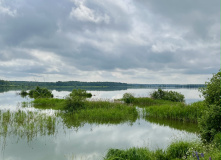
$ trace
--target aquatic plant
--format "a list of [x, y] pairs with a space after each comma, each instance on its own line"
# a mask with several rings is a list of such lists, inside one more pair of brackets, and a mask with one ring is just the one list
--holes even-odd
[[87, 101], [85, 104], [85, 108], [83, 109], [77, 110], [73, 112], [63, 113], [58, 113], [61, 117], [63, 122], [68, 128], [73, 128], [71, 127], [77, 128], [82, 126], [86, 123], [92, 124], [96, 123], [97, 124], [116, 124], [123, 123], [127, 122], [131, 124], [136, 121], [138, 117], [138, 113], [135, 107], [129, 106], [123, 104], [107, 102], [108, 101]]
[[194, 103], [189, 105], [181, 103], [177, 103], [176, 105], [157, 105], [148, 107], [144, 109], [144, 116], [150, 117], [163, 118], [176, 120], [183, 121], [197, 122], [199, 117], [203, 116], [202, 115], [202, 112], [206, 107], [204, 103], [205, 102], [196, 102]]
[[166, 105], [164, 104], [171, 105], [175, 105], [180, 103], [182, 102], [174, 102], [167, 100], [158, 99], [154, 99], [147, 97], [136, 97], [132, 103], [133, 105], [137, 105], [139, 107], [143, 107], [154, 106], [159, 105], [157, 106], [162, 105]]
[[30, 103], [23, 103], [23, 107], [27, 107], [29, 106], [40, 109], [47, 109], [60, 110], [64, 110], [65, 104], [66, 99], [65, 101], [65, 99], [49, 98], [39, 98], [41, 99], [36, 99], [34, 100]]
[[56, 132], [56, 120], [55, 116], [49, 116], [46, 114], [35, 112], [27, 111], [23, 111], [19, 110], [15, 112], [12, 112], [8, 110], [9, 111], [0, 111], [0, 145], [2, 142], [2, 148], [3, 150], [6, 145], [6, 138], [9, 136], [18, 136], [18, 140], [20, 138], [26, 138], [28, 143], [33, 140], [33, 139], [39, 135], [54, 135]]

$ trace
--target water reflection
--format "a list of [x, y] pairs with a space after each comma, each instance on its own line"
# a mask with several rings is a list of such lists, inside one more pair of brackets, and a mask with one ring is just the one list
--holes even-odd
[[169, 126], [171, 128], [177, 129], [179, 130], [188, 132], [193, 133], [199, 133], [199, 129], [197, 123], [193, 123], [183, 122], [167, 119], [162, 119], [150, 117], [145, 117], [145, 120], [152, 123], [158, 124], [162, 126]]
[[39, 135], [41, 136], [50, 135], [54, 135], [56, 130], [56, 120], [55, 116], [48, 116], [48, 115], [37, 112], [24, 111], [18, 110], [17, 112], [5, 111], [0, 110], [0, 143], [2, 147], [2, 150], [4, 150], [6, 146], [6, 141], [7, 137], [14, 136], [15, 136], [19, 139], [23, 138], [27, 140], [27, 144]]
[[[16, 160], [20, 159], [25, 160], [54, 159], [52, 160], [75, 159], [102, 159], [102, 158], [110, 148], [116, 148], [123, 149], [133, 147], [147, 147], [153, 150], [160, 148], [164, 149], [172, 142], [174, 138], [178, 139], [187, 140], [198, 139], [198, 136], [194, 132], [195, 125], [186, 126], [175, 122], [163, 121], [151, 119], [140, 119], [136, 117], [125, 120], [114, 120], [116, 121], [81, 118], [69, 120], [70, 117], [64, 115], [54, 114], [54, 111], [48, 110], [46, 111], [32, 110], [33, 114], [25, 117], [35, 117], [37, 118], [21, 123], [22, 121], [9, 121], [0, 116], [0, 146], [4, 148], [4, 149], [0, 151], [0, 159], [5, 160]], [[8, 91], [10, 92], [0, 93], [0, 104], [1, 116], [6, 109], [10, 109], [10, 116], [15, 118], [15, 114], [18, 109], [22, 109], [18, 104], [24, 101], [29, 101], [32, 99], [25, 99], [16, 95], [16, 91]], [[137, 96], [148, 96], [154, 89], [128, 89], [130, 90], [118, 91], [89, 91], [94, 95], [93, 99], [112, 99], [121, 98], [124, 93], [127, 92], [133, 93]], [[198, 94], [198, 90], [182, 90], [175, 90], [182, 93], [188, 98], [199, 99]], [[69, 94], [71, 92], [65, 91], [59, 92], [54, 90], [53, 93], [61, 98]], [[46, 119], [39, 117], [37, 117], [42, 114], [44, 114]], [[54, 115], [56, 119], [47, 120], [48, 117], [53, 118]], [[34, 108], [25, 108], [27, 114], [28, 110]]]
[[[17, 111], [19, 112], [10, 112], [3, 116], [1, 112], [1, 127], [0, 131], [1, 141], [1, 146], [4, 146], [4, 150], [2, 150], [0, 158], [5, 159], [16, 157], [15, 159], [21, 159], [25, 160], [34, 159], [52, 159], [56, 160], [67, 159], [101, 159], [106, 153], [109, 148], [118, 148], [123, 149], [131, 147], [147, 147], [153, 150], [160, 148], [164, 149], [172, 142], [174, 138], [178, 139], [187, 140], [197, 139], [197, 135], [193, 133], [188, 133], [180, 130], [150, 122], [143, 119], [136, 119], [133, 123], [107, 122], [92, 122], [88, 123], [84, 120], [83, 125], [73, 123], [69, 120], [64, 122], [64, 117], [59, 117], [59, 113], [54, 120], [52, 116], [48, 116], [43, 117], [42, 114], [36, 113]], [[4, 129], [7, 125], [8, 129]], [[36, 154], [36, 157], [32, 156]]]

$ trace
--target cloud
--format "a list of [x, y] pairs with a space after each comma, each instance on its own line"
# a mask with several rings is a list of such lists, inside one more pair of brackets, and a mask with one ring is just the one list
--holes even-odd
[[82, 3], [76, 3], [80, 5], [77, 6], [77, 8], [72, 8], [71, 12], [70, 13], [70, 17], [72, 18], [74, 17], [81, 21], [87, 21], [97, 23], [104, 22], [108, 24], [110, 19], [108, 15], [107, 14], [103, 15], [103, 16], [91, 9], [87, 7]]
[[16, 10], [12, 10], [11, 8], [4, 5], [4, 0], [0, 0], [0, 16], [3, 15], [3, 16], [6, 15], [13, 17], [15, 17], [17, 13], [17, 11]]
[[[143, 83], [163, 82], [159, 78], [165, 76], [163, 83], [179, 83], [180, 78], [175, 77], [190, 77], [188, 83], [196, 82], [203, 83], [214, 73], [218, 71], [220, 67], [220, 47], [219, 40], [220, 30], [219, 1], [215, 1], [211, 2], [203, 0], [177, 2], [173, 0], [163, 2], [156, 0], [139, 1], [129, 0], [117, 1], [107, 0], [103, 1], [95, 0], [91, 1], [87, 0], [80, 1], [72, 0], [68, 0], [60, 1], [56, 0], [42, 1], [26, 0], [22, 2], [18, 1], [13, 2], [0, 0], [0, 55], [1, 69], [0, 67], [1, 78], [10, 79], [17, 79], [16, 75], [22, 75], [23, 79], [31, 79], [34, 75], [40, 77], [47, 77], [52, 81], [63, 80], [108, 81], [138, 82]], [[2, 8], [8, 9], [7, 14], [2, 12]], [[200, 74], [204, 79], [198, 78]], [[13, 17], [11, 13], [16, 13]], [[153, 78], [148, 78], [152, 75]]]

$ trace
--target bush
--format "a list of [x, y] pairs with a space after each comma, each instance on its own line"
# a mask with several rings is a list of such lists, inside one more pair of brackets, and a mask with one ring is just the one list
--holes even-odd
[[220, 105], [220, 100], [221, 96], [220, 98], [221, 89], [220, 80], [221, 72], [219, 71], [218, 73], [213, 75], [213, 76], [210, 80], [210, 82], [207, 82], [205, 83], [206, 87], [200, 89], [201, 92], [205, 99], [205, 102], [209, 105], [213, 104], [218, 105]]
[[207, 142], [209, 142], [213, 141], [215, 135], [220, 132], [221, 126], [220, 128], [221, 117], [220, 94], [221, 90], [220, 81], [221, 72], [219, 71], [218, 73], [213, 75], [213, 76], [210, 80], [210, 82], [205, 82], [206, 86], [205, 88], [201, 88], [200, 90], [205, 99], [206, 107], [207, 108], [203, 111], [202, 116], [199, 120], [199, 125], [201, 134], [201, 138]]
[[215, 135], [220, 132], [221, 128], [220, 123], [221, 125], [221, 117], [220, 112], [221, 114], [220, 106], [214, 105], [209, 105], [203, 112], [202, 116], [199, 119], [199, 125], [201, 134], [201, 138], [207, 141], [207, 142], [211, 142], [214, 138]]
[[179, 142], [174, 142], [168, 147], [166, 152], [167, 154], [168, 159], [180, 158], [178, 159], [180, 159], [184, 157], [187, 157], [187, 152], [189, 148], [191, 145], [191, 143], [184, 141], [177, 141]]
[[122, 96], [124, 97], [122, 98], [124, 102], [128, 104], [133, 103], [135, 99], [133, 95], [130, 93], [126, 93]]
[[23, 97], [24, 97], [28, 95], [28, 92], [24, 90], [22, 90], [19, 94]]
[[163, 91], [163, 90], [159, 88], [158, 91], [155, 91], [149, 95], [151, 95], [151, 98], [155, 99], [159, 99], [168, 100], [175, 102], [184, 102], [184, 95], [183, 95], [180, 93], [173, 91]]
[[77, 89], [79, 90], [74, 89], [70, 94], [68, 97], [66, 97], [65, 109], [68, 111], [72, 112], [72, 111], [80, 109], [83, 109], [85, 104], [86, 98], [88, 98], [92, 96], [91, 93], [87, 93], [86, 90]]
[[30, 92], [28, 93], [30, 97], [35, 99], [42, 98], [53, 98], [53, 95], [50, 90], [49, 90], [45, 88], [41, 88], [37, 86], [36, 89], [28, 91]]
[[213, 143], [217, 148], [220, 147], [221, 141], [221, 132], [218, 133], [214, 136]]

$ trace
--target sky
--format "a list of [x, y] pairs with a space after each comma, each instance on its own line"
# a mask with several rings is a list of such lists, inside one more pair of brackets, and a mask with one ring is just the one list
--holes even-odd
[[220, 68], [220, 0], [187, 0], [183, 1], [177, 0], [87, 0], [0, 0], [0, 79], [9, 80], [44, 81], [82, 81], [93, 82], [102, 81], [131, 83], [168, 84], [174, 83], [185, 84], [192, 84], [196, 83], [203, 84], [211, 78], [213, 74], [218, 72]]

